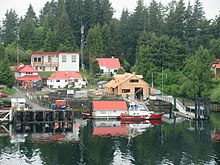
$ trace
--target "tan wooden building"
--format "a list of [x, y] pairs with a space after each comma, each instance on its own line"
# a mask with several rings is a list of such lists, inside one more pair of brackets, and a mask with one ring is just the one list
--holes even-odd
[[105, 85], [105, 87], [104, 92], [107, 93], [118, 95], [122, 95], [121, 96], [126, 98], [135, 99], [146, 100], [149, 94], [149, 84], [147, 83], [142, 79], [143, 77], [142, 75], [138, 75], [129, 73], [124, 73], [126, 74], [118, 74], [114, 75], [114, 80], [112, 80]]

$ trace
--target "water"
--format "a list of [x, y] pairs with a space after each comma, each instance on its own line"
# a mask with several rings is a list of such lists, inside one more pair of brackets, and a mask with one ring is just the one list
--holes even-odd
[[73, 123], [66, 123], [28, 124], [4, 125], [0, 127], [0, 164], [3, 165], [55, 165], [71, 165], [76, 164], [85, 165], [144, 165], [142, 164], [151, 165], [164, 165], [207, 164], [213, 165], [220, 164], [220, 142], [216, 141], [220, 139], [220, 114], [212, 114], [210, 122], [204, 121], [204, 122], [176, 120], [176, 123], [169, 123], [158, 121], [155, 123], [145, 122], [147, 123], [120, 123], [120, 121], [88, 120], [75, 119]]

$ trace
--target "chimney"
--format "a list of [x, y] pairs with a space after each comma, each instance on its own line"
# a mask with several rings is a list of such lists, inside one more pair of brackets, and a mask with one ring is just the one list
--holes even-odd
[[65, 72], [65, 75], [69, 74], [68, 73], [67, 69]]

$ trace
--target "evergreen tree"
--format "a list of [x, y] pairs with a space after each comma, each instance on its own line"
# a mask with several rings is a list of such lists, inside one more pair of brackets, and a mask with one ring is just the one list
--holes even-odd
[[208, 50], [203, 48], [203, 46], [200, 46], [198, 50], [187, 62], [184, 71], [184, 73], [187, 79], [184, 82], [184, 91], [186, 91], [186, 95], [191, 98], [198, 97], [203, 97], [208, 95], [208, 92], [211, 87], [211, 80], [212, 74], [211, 69], [210, 69], [214, 60], [214, 56], [208, 52]]
[[33, 49], [34, 47], [33, 43], [34, 35], [35, 26], [33, 21], [32, 18], [28, 17], [26, 18], [22, 21], [22, 22], [20, 26], [19, 35], [19, 43], [25, 50], [29, 49]]
[[17, 40], [18, 30], [18, 17], [15, 11], [11, 9], [11, 10], [6, 12], [4, 21], [3, 22], [2, 36], [3, 36], [4, 45], [6, 45], [6, 46], [11, 43], [15, 40]]
[[56, 24], [54, 32], [55, 32], [56, 41], [58, 44], [58, 48], [60, 48], [59, 52], [60, 51], [74, 51], [76, 48], [74, 41], [74, 37], [72, 32], [71, 29], [68, 15], [67, 14], [65, 11], [65, 6], [63, 6], [62, 11], [62, 13], [58, 19], [57, 24]]
[[3, 59], [5, 58], [5, 49], [4, 48], [2, 39], [0, 37], [0, 58]]
[[0, 70], [0, 84], [5, 85], [10, 88], [12, 88], [14, 84], [15, 81], [14, 74], [11, 70], [9, 66], [8, 60], [6, 58], [4, 61], [3, 59], [0, 63], [1, 63]]

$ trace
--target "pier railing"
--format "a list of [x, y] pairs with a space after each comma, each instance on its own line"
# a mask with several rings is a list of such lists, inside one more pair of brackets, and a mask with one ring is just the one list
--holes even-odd
[[175, 105], [179, 112], [184, 113], [182, 114], [186, 114], [186, 108], [182, 103], [182, 102], [172, 96], [163, 96], [157, 95], [159, 96], [150, 96], [150, 99], [153, 100], [160, 100], [173, 104], [171, 105]]

